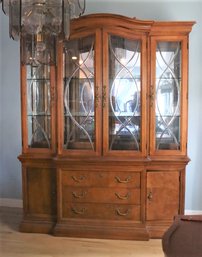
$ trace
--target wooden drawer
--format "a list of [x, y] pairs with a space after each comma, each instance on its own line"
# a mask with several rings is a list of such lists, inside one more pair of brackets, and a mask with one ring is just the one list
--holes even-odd
[[124, 188], [109, 188], [97, 187], [93, 188], [89, 187], [75, 187], [63, 186], [62, 196], [63, 198], [63, 203], [72, 202], [78, 202], [99, 203], [110, 203], [131, 204], [140, 204], [140, 189], [138, 188], [133, 189], [129, 188], [130, 189]]
[[140, 188], [140, 172], [112, 172], [102, 171], [98, 172], [84, 171], [75, 171], [63, 170], [62, 173], [62, 183], [63, 185], [72, 186], [76, 186], [83, 187], [87, 186], [108, 187], [115, 187]]
[[83, 204], [79, 203], [64, 203], [63, 208], [63, 218], [75, 218], [84, 219], [82, 218], [89, 219], [98, 219], [119, 220], [127, 220], [140, 221], [140, 206], [138, 205], [129, 205], [107, 204], [95, 204], [87, 203]]

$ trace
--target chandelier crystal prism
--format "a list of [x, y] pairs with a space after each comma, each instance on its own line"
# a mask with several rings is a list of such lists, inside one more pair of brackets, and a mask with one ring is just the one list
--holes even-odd
[[51, 64], [55, 62], [55, 51], [54, 51], [56, 39], [63, 40], [68, 40], [70, 32], [70, 20], [79, 17], [84, 13], [86, 4], [85, 0], [1, 0], [2, 4], [2, 9], [5, 14], [9, 16], [9, 34], [12, 39], [17, 40], [21, 39], [22, 43], [25, 47], [22, 48], [21, 61], [27, 64], [27, 63], [38, 62]]

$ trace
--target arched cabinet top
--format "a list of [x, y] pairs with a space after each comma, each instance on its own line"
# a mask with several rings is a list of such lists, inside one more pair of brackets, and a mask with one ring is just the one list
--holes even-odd
[[130, 32], [135, 32], [144, 33], [152, 35], [173, 34], [171, 35], [180, 34], [186, 35], [191, 31], [192, 27], [195, 23], [194, 21], [163, 21], [145, 20], [141, 20], [136, 18], [132, 18], [120, 15], [114, 14], [98, 13], [100, 14], [93, 14], [85, 15], [79, 18], [71, 20], [71, 34], [74, 33], [80, 32], [87, 29], [106, 28], [120, 28], [128, 30]]

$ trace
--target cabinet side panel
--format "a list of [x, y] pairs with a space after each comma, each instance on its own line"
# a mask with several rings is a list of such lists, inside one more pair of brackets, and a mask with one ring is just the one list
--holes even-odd
[[26, 169], [27, 189], [26, 187], [27, 193], [27, 213], [33, 215], [35, 214], [40, 215], [55, 215], [56, 213], [56, 204], [55, 195], [56, 191], [55, 180], [55, 170], [53, 169], [37, 168], [28, 168]]

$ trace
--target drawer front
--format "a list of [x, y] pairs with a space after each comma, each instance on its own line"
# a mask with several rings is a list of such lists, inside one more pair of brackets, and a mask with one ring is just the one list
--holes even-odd
[[93, 188], [87, 187], [73, 187], [63, 186], [63, 193], [62, 191], [63, 199], [63, 203], [71, 202], [75, 202], [98, 203], [111, 203], [130, 204], [140, 204], [140, 189], [114, 188], [107, 188], [97, 187]]
[[84, 186], [90, 187], [88, 186], [107, 187], [115, 187], [140, 188], [140, 172], [109, 172], [103, 171], [105, 172], [99, 171], [94, 172], [88, 171], [75, 171], [63, 170], [62, 173], [62, 184], [64, 185], [71, 186], [86, 187]]
[[127, 220], [140, 221], [140, 206], [138, 205], [129, 205], [107, 204], [93, 204], [87, 203], [83, 204], [77, 203], [66, 203], [64, 204], [63, 213], [63, 218], [67, 218], [92, 219], [98, 219], [119, 220]]

